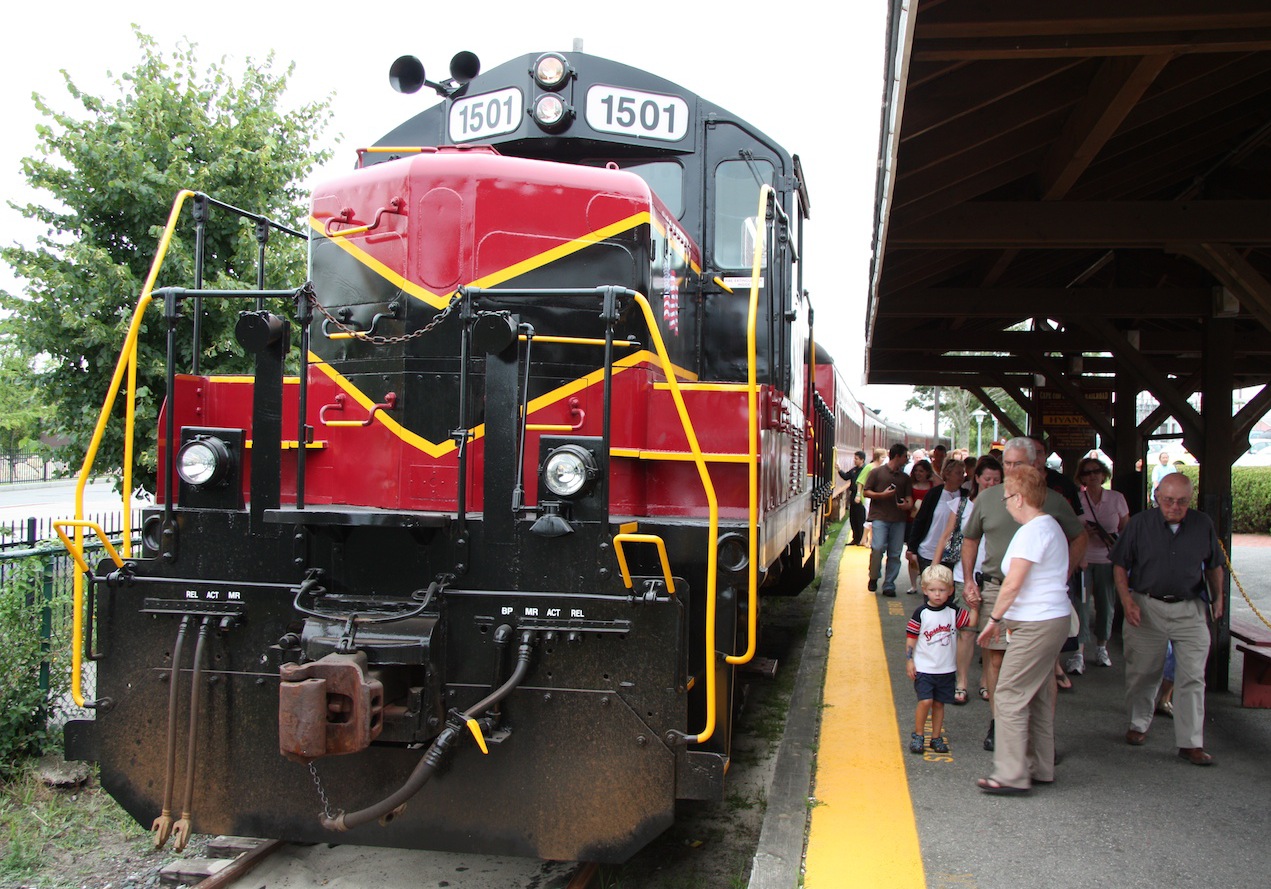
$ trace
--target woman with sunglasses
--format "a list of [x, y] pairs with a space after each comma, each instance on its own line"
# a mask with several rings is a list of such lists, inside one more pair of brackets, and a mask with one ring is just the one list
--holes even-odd
[[1070, 673], [1083, 673], [1085, 668], [1083, 645], [1093, 637], [1096, 643], [1095, 663], [1109, 668], [1112, 663], [1106, 647], [1112, 630], [1114, 604], [1116, 595], [1110, 551], [1129, 519], [1128, 504], [1121, 493], [1104, 487], [1110, 478], [1109, 468], [1097, 457], [1086, 457], [1079, 462], [1076, 474], [1084, 514], [1080, 517], [1086, 522], [1088, 542], [1084, 572], [1085, 588], [1090, 594], [1088, 600], [1077, 608], [1081, 623], [1077, 650], [1066, 660], [1065, 669]]

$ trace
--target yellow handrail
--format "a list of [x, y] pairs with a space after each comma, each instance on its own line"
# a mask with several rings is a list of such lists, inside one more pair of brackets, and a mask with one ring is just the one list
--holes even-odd
[[706, 725], [693, 739], [698, 743], [703, 743], [713, 735], [716, 725], [715, 629], [718, 520], [718, 502], [705, 458], [688, 415], [675, 373], [650, 304], [644, 295], [636, 293], [634, 299], [641, 308], [657, 355], [668, 383], [681, 425], [686, 437], [707, 498], [709, 511], [706, 595], [705, 657], [706, 677]]
[[[735, 665], [749, 663], [757, 651], [758, 598], [757, 567], [758, 481], [758, 416], [756, 367], [757, 363], [757, 319], [759, 282], [762, 269], [763, 250], [766, 238], [760, 237], [755, 239], [747, 320], [747, 348], [748, 370], [747, 388], [748, 410], [748, 610], [747, 620], [748, 634], [746, 651], [739, 655], [727, 655], [725, 662]], [[760, 190], [757, 218], [761, 220], [765, 217], [768, 202], [776, 194], [771, 186], [763, 185]]]
[[[83, 548], [84, 490], [91, 473], [117, 394], [126, 374], [128, 378], [123, 489], [123, 503], [125, 519], [125, 553], [130, 553], [129, 539], [131, 531], [129, 498], [132, 478], [132, 426], [135, 415], [137, 341], [142, 320], [146, 309], [153, 300], [152, 292], [184, 204], [195, 192], [183, 189], [177, 194], [133, 316], [78, 478], [75, 494], [75, 545], [81, 554]], [[72, 697], [78, 707], [86, 706], [82, 691], [82, 659], [84, 616], [83, 576], [87, 569], [79, 555], [73, 575], [72, 680]], [[64, 543], [74, 557], [77, 552], [63, 536]]]
[[638, 543], [653, 543], [658, 551], [661, 565], [669, 594], [674, 594], [675, 590], [665, 544], [662, 538], [657, 535], [630, 533], [618, 533], [613, 539], [615, 551], [623, 581], [626, 588], [631, 589], [633, 584], [622, 546], [623, 542]]
[[63, 530], [67, 525], [77, 528], [77, 537], [82, 535], [78, 532], [83, 528], [90, 528], [102, 543], [108, 555], [118, 568], [123, 568], [124, 562], [104, 531], [99, 524], [86, 520], [60, 520], [54, 522], [53, 528], [74, 560], [78, 568], [85, 572], [91, 571], [84, 558], [82, 547], [71, 541]]

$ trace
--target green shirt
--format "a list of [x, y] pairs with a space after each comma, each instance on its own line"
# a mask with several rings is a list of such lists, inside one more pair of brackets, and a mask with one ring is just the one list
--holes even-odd
[[[975, 508], [971, 516], [965, 523], [964, 538], [980, 541], [980, 545], [985, 548], [985, 556], [981, 570], [984, 575], [1002, 579], [1001, 560], [1015, 533], [1021, 526], [1008, 512], [1004, 501], [1005, 485], [997, 485], [980, 493], [975, 501]], [[1055, 491], [1048, 489], [1042, 511], [1057, 520], [1069, 543], [1085, 532], [1085, 528], [1065, 498]]]

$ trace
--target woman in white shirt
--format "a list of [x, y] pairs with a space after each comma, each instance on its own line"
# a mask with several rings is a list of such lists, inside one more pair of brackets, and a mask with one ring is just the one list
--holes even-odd
[[1057, 689], [1052, 668], [1069, 631], [1071, 607], [1068, 596], [1068, 542], [1057, 521], [1042, 511], [1047, 491], [1044, 474], [1026, 465], [1015, 470], [1006, 478], [1004, 502], [1009, 513], [1020, 525], [1001, 560], [1005, 578], [987, 625], [979, 637], [980, 645], [998, 638], [1004, 627], [1008, 641], [993, 698], [996, 738], [993, 775], [976, 781], [982, 792], [998, 794], [1020, 794], [1028, 792], [1033, 783], [1051, 783], [1054, 779], [1054, 706]]

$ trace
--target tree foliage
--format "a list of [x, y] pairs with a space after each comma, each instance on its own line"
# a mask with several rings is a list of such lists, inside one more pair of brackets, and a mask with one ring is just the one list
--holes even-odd
[[[136, 66], [113, 81], [114, 98], [88, 95], [63, 71], [66, 88], [83, 114], [64, 113], [37, 94], [32, 99], [46, 120], [37, 127], [37, 152], [22, 162], [27, 182], [49, 196], [45, 204], [11, 205], [46, 228], [34, 246], [11, 245], [0, 254], [27, 283], [23, 295], [0, 294], [0, 305], [11, 312], [10, 327], [24, 348], [45, 357], [35, 380], [48, 409], [44, 432], [65, 435], [70, 441], [58, 457], [78, 467], [90, 439], [161, 232], [179, 189], [190, 189], [298, 229], [306, 214], [301, 182], [325, 156], [311, 147], [330, 119], [328, 98], [285, 111], [281, 102], [292, 70], [274, 72], [272, 54], [262, 64], [248, 59], [240, 76], [230, 75], [223, 62], [202, 69], [191, 43], [166, 53], [134, 26], [142, 57]], [[165, 328], [157, 306], [150, 311], [138, 343], [137, 474], [142, 482], [154, 478], [156, 421], [164, 389]], [[204, 287], [230, 289], [255, 286], [257, 245], [254, 225], [215, 209], [207, 226]], [[223, 371], [246, 367], [231, 335], [238, 311], [249, 306], [205, 300], [201, 351], [204, 365]], [[298, 286], [304, 279], [304, 242], [272, 235], [265, 284], [272, 289]], [[187, 209], [182, 234], [174, 239], [156, 286], [193, 286], [193, 226]], [[122, 423], [112, 423], [96, 463], [99, 471], [120, 467], [123, 453]], [[178, 369], [189, 369], [193, 350], [188, 317], [178, 335]]]
[[[989, 414], [977, 428], [984, 438], [980, 443], [976, 443], [977, 425], [973, 413], [977, 408], [984, 409], [977, 398], [967, 390], [955, 387], [944, 387], [939, 389], [942, 426], [942, 435], [946, 435], [953, 441], [955, 446], [968, 446], [974, 454], [986, 453], [992, 440], [993, 417]], [[1028, 429], [1027, 416], [1021, 407], [1000, 388], [990, 388], [985, 391], [989, 398], [1017, 423], [1021, 429]], [[930, 411], [935, 407], [935, 387], [929, 386], [914, 387], [914, 393], [906, 404], [906, 409], [919, 408]]]
[[10, 463], [11, 477], [21, 455], [34, 447], [42, 430], [46, 410], [33, 391], [32, 356], [23, 350], [13, 336], [0, 326], [0, 458]]

